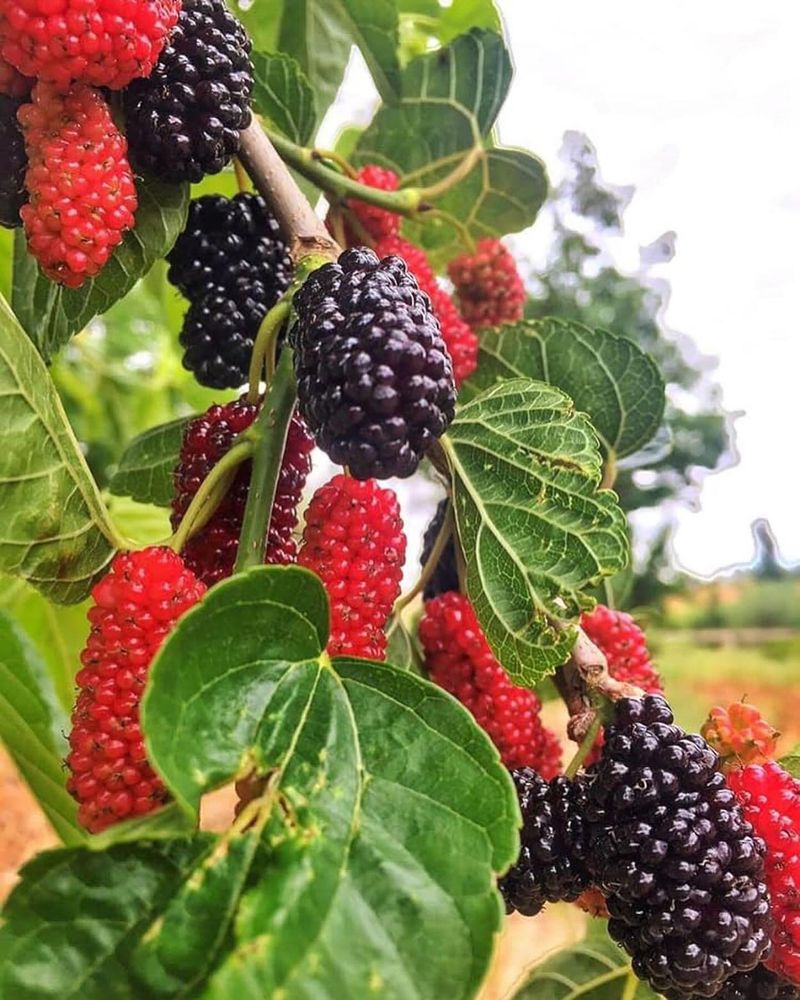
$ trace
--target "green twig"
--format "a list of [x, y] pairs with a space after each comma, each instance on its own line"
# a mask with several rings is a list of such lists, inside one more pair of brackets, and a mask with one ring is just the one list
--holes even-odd
[[254, 444], [248, 438], [248, 432], [244, 432], [237, 441], [214, 467], [201, 484], [168, 544], [179, 554], [187, 541], [207, 523], [226, 494], [240, 465], [252, 457]]
[[259, 416], [251, 427], [254, 451], [252, 471], [235, 566], [236, 572], [264, 563], [267, 529], [269, 524], [289, 426], [296, 400], [296, 391], [291, 348], [284, 346], [274, 377], [268, 388]]
[[396, 601], [393, 611], [397, 615], [414, 600], [424, 589], [436, 570], [440, 559], [452, 534], [454, 523], [452, 503], [448, 502], [444, 518], [434, 544], [417, 581], [413, 587]]
[[570, 779], [575, 777], [594, 745], [602, 724], [602, 718], [599, 711], [595, 716], [591, 724], [585, 734], [576, 752], [565, 771], [565, 776]]
[[281, 299], [266, 315], [262, 321], [257, 334], [251, 356], [249, 372], [249, 387], [247, 397], [249, 402], [254, 403], [259, 399], [261, 379], [266, 370], [265, 379], [268, 385], [274, 373], [275, 368], [277, 339], [283, 326], [291, 311], [291, 301], [288, 296]]

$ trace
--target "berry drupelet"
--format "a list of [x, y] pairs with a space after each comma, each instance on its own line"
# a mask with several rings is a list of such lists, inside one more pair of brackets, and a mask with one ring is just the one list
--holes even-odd
[[530, 917], [540, 912], [546, 902], [576, 901], [588, 886], [590, 881], [585, 862], [588, 840], [586, 814], [586, 792], [582, 776], [572, 781], [562, 775], [546, 781], [533, 769], [527, 767], [512, 771], [522, 815], [521, 848], [517, 862], [498, 883], [509, 914], [515, 910]]
[[316, 573], [325, 585], [330, 602], [330, 634], [326, 650], [331, 655], [356, 656], [374, 660], [385, 660], [387, 642], [384, 629], [399, 593], [406, 550], [406, 541], [397, 498], [393, 491], [381, 487], [373, 480], [359, 481], [339, 474], [316, 492], [305, 513], [305, 530], [297, 562]]
[[[173, 499], [171, 521], [173, 528], [178, 526], [203, 481], [215, 465], [228, 451], [239, 434], [253, 423], [259, 407], [243, 398], [224, 405], [215, 405], [188, 424], [184, 433], [179, 462], [174, 474], [175, 492]], [[183, 555], [186, 563], [208, 587], [233, 573], [249, 486], [251, 462], [243, 462], [225, 496], [211, 518], [184, 546]], [[311, 465], [312, 442], [301, 419], [295, 414], [290, 425], [268, 531], [266, 561], [275, 564], [287, 564], [295, 561], [296, 549], [293, 533], [297, 523], [297, 508]]]
[[53, 84], [63, 92], [76, 83], [119, 90], [135, 78], [148, 76], [155, 65], [169, 33], [176, 24], [180, 7], [178, 0], [28, 0], [11, 0], [0, 8], [0, 55], [23, 74]]
[[766, 844], [766, 881], [771, 896], [772, 932], [772, 952], [766, 963], [768, 968], [796, 985], [800, 985], [800, 782], [774, 761], [763, 764], [752, 764], [729, 773], [728, 782], [738, 798], [747, 819]]
[[513, 257], [501, 242], [492, 238], [484, 238], [478, 242], [475, 254], [465, 254], [454, 259], [448, 266], [448, 273], [456, 289], [461, 314], [472, 327], [479, 328], [522, 320], [525, 297], [525, 290]]
[[22, 106], [17, 115], [23, 131], [28, 162], [26, 177], [29, 202], [20, 209], [29, 248], [46, 276], [70, 288], [80, 287], [85, 281], [99, 273], [134, 222], [137, 198], [132, 171], [128, 162], [126, 141], [114, 124], [110, 110], [99, 91], [78, 84], [65, 94], [59, 93], [52, 84], [38, 82], [31, 93], [31, 103]]
[[183, 362], [201, 384], [214, 388], [235, 388], [246, 382], [254, 341], [263, 318], [287, 289], [292, 279], [293, 265], [276, 220], [260, 196], [250, 193], [241, 193], [230, 199], [219, 195], [207, 195], [191, 201], [187, 225], [167, 258], [169, 265], [168, 278], [192, 303], [184, 318], [180, 339], [185, 350]]
[[[455, 540], [452, 531], [432, 574], [425, 585], [422, 596], [426, 601], [449, 591], [457, 591], [459, 586]], [[423, 546], [420, 560], [422, 567], [426, 565], [443, 525], [449, 502], [446, 497], [439, 504], [433, 518], [426, 528], [423, 538]]]
[[493, 655], [468, 598], [458, 592], [449, 592], [426, 602], [424, 615], [420, 622], [419, 633], [425, 655], [425, 664], [431, 679], [453, 695], [470, 711], [495, 744], [505, 765], [510, 768], [532, 767], [547, 780], [560, 771], [561, 751], [557, 736], [543, 726], [540, 716], [541, 702], [534, 692], [514, 684]]
[[800, 1000], [800, 990], [795, 986], [768, 969], [764, 964], [760, 964], [752, 971], [738, 973], [725, 982], [720, 992], [716, 994], [716, 1000]]
[[253, 72], [249, 57], [251, 43], [243, 27], [222, 0], [184, 0], [178, 21], [153, 71], [147, 79], [135, 80], [125, 91], [124, 108], [132, 158], [136, 166], [166, 180], [198, 182], [205, 175], [220, 172], [239, 149], [241, 132], [251, 121], [250, 102], [253, 86]]
[[75, 677], [79, 693], [72, 715], [71, 750], [66, 762], [71, 773], [67, 788], [79, 803], [78, 821], [93, 834], [121, 820], [150, 812], [166, 800], [167, 791], [147, 761], [139, 720], [139, 705], [153, 656], [182, 614], [202, 598], [205, 588], [174, 551], [164, 547], [154, 547], [115, 556], [109, 572], [92, 590], [93, 604], [88, 613], [91, 630], [81, 657], [82, 668]]
[[674, 723], [672, 713], [663, 696], [648, 695], [640, 699], [623, 699], [617, 702], [600, 761], [589, 773], [589, 815], [591, 830], [587, 864], [593, 880], [607, 897], [610, 935], [632, 956], [634, 972], [670, 1000], [694, 996], [713, 997], [727, 980], [739, 972], [751, 972], [769, 952], [769, 899], [764, 878], [764, 843], [754, 833], [720, 771], [718, 756], [699, 735], [689, 735]]
[[27, 193], [25, 187], [25, 177], [27, 166], [27, 160], [23, 135], [17, 117], [19, 102], [9, 97], [0, 95], [0, 225], [9, 228], [15, 228], [21, 225], [20, 209], [27, 200]]
[[400, 256], [416, 279], [421, 290], [427, 293], [430, 298], [434, 313], [439, 321], [444, 342], [452, 362], [455, 382], [457, 387], [476, 370], [478, 355], [478, 339], [472, 329], [463, 319], [450, 296], [439, 284], [425, 252], [420, 248], [394, 234], [383, 238], [376, 244], [375, 251], [381, 257], [392, 255]]
[[455, 396], [452, 367], [427, 296], [422, 293], [400, 257], [389, 257], [380, 261], [372, 251], [362, 248], [345, 251], [336, 263], [327, 264], [313, 272], [293, 300], [297, 319], [291, 333], [298, 389], [299, 408], [319, 446], [337, 463], [348, 467], [355, 479], [411, 476], [436, 438], [442, 435], [454, 416]]

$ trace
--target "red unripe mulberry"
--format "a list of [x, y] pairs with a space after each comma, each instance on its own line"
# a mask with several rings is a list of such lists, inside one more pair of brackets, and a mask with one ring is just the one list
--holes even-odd
[[419, 632], [425, 655], [425, 663], [431, 679], [453, 695], [472, 713], [478, 723], [488, 734], [499, 751], [504, 764], [510, 768], [532, 767], [547, 781], [558, 774], [561, 766], [561, 752], [557, 737], [543, 725], [540, 717], [541, 701], [534, 691], [515, 685], [492, 653], [468, 598], [458, 592], [448, 592], [426, 602], [424, 615], [420, 623]]
[[137, 199], [133, 176], [127, 157], [127, 143], [112, 120], [108, 106], [99, 91], [80, 85], [61, 95], [51, 84], [40, 82], [33, 88], [30, 104], [22, 105], [17, 114], [22, 127], [28, 161], [26, 179], [29, 201], [20, 211], [30, 251], [48, 278], [75, 289], [102, 269], [128, 229], [133, 228]]
[[175, 552], [165, 547], [152, 547], [140, 551], [117, 554], [107, 575], [92, 588], [93, 606], [87, 611], [91, 629], [81, 657], [82, 668], [75, 677], [79, 694], [72, 714], [71, 751], [66, 761], [71, 774], [66, 787], [79, 803], [78, 821], [94, 834], [121, 820], [150, 812], [168, 799], [166, 789], [147, 761], [139, 720], [139, 707], [151, 661], [178, 619], [204, 595], [206, 589]]
[[337, 475], [315, 493], [306, 511], [303, 543], [298, 556], [298, 563], [315, 572], [325, 585], [330, 602], [330, 635], [326, 651], [331, 655], [345, 655], [377, 660], [385, 659], [387, 641], [384, 629], [399, 593], [406, 550], [406, 539], [395, 493], [378, 485], [374, 479], [360, 481], [343, 475]]

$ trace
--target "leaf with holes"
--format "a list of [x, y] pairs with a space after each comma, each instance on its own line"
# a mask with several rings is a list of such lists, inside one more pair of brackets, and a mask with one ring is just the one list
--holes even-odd
[[66, 718], [54, 694], [47, 670], [25, 634], [7, 615], [0, 613], [0, 739], [35, 796], [55, 831], [65, 844], [82, 843], [86, 836], [78, 826], [76, 803], [66, 790], [63, 761], [67, 748], [63, 735], [66, 727]]
[[253, 109], [293, 142], [303, 145], [311, 140], [315, 132], [317, 121], [313, 89], [307, 77], [296, 60], [284, 54], [255, 51], [251, 57], [254, 73]]
[[662, 420], [665, 401], [663, 380], [655, 363], [631, 339], [601, 330], [594, 331], [576, 322], [549, 318], [541, 320], [529, 320], [482, 331], [480, 360], [477, 371], [462, 389], [460, 399], [469, 400], [502, 379], [522, 377], [544, 381], [563, 390], [573, 401], [578, 409], [588, 414], [606, 454], [624, 457], [642, 448], [656, 432]]
[[0, 508], [4, 512], [0, 535], [0, 571], [25, 578], [56, 603], [77, 603], [87, 595], [92, 583], [113, 556], [113, 531], [105, 508], [70, 427], [48, 371], [4, 300], [0, 297]]
[[[208, 997], [292, 995], [326, 998], [365, 996], [378, 985], [385, 996], [472, 997], [485, 972], [501, 916], [493, 877], [515, 858], [517, 810], [513, 789], [493, 747], [466, 711], [442, 690], [407, 671], [380, 663], [326, 657], [328, 601], [317, 577], [297, 567], [258, 567], [218, 585], [178, 624], [153, 663], [141, 713], [150, 757], [180, 806], [194, 818], [204, 792], [254, 768], [268, 780], [263, 842], [270, 847], [257, 880], [251, 876], [235, 922], [232, 950], [211, 980]], [[147, 941], [151, 949], [171, 941], [170, 925]]]
[[21, 230], [16, 234], [12, 306], [18, 318], [44, 358], [48, 360], [77, 332], [84, 328], [93, 318], [105, 312], [128, 292], [150, 269], [154, 262], [164, 257], [183, 228], [188, 207], [189, 187], [149, 179], [136, 184], [139, 201], [134, 229], [125, 234], [123, 241], [98, 276], [88, 281], [80, 289], [67, 289], [50, 281], [42, 275], [34, 258], [28, 254]]
[[189, 418], [179, 418], [146, 431], [137, 437], [129, 444], [120, 460], [118, 468], [110, 483], [111, 493], [121, 496], [128, 496], [141, 503], [148, 503], [166, 507], [170, 506], [174, 492], [173, 473], [178, 461], [184, 431]]
[[575, 636], [574, 629], [557, 627], [553, 620], [573, 622], [590, 602], [583, 591], [626, 566], [629, 551], [625, 518], [612, 491], [599, 489], [602, 463], [597, 436], [586, 416], [576, 412], [571, 400], [560, 390], [537, 381], [514, 379], [495, 385], [461, 407], [447, 435], [442, 439], [452, 470], [458, 531], [466, 562], [467, 591], [492, 650], [516, 682], [531, 687], [566, 660]]
[[582, 942], [557, 952], [535, 967], [522, 987], [513, 994], [514, 1000], [574, 1000], [579, 997], [583, 1000], [657, 1000], [658, 995], [634, 975], [626, 955], [609, 937], [605, 920], [596, 919], [590, 922], [588, 935]]

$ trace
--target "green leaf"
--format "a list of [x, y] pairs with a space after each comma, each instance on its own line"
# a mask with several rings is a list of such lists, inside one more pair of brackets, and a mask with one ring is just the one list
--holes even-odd
[[459, 35], [473, 28], [484, 28], [502, 33], [502, 23], [500, 15], [493, 0], [453, 0], [452, 4], [441, 11], [437, 33], [441, 42], [445, 43]]
[[615, 1000], [657, 1000], [657, 995], [644, 983], [634, 976], [627, 956], [608, 936], [606, 920], [596, 919], [590, 922], [588, 935], [584, 941], [557, 952], [536, 967], [520, 990], [513, 994], [515, 1000]]
[[[344, 18], [340, 0], [292, 0], [284, 5], [279, 23], [277, 49], [294, 58], [307, 76], [315, 95], [317, 120], [321, 120], [332, 103], [343, 79], [352, 46], [350, 26]], [[264, 8], [264, 0], [255, 0], [248, 22], [259, 17], [258, 10]]]
[[[132, 979], [131, 953], [136, 942], [168, 911], [179, 890], [200, 869], [215, 840], [203, 834], [191, 840], [158, 841], [148, 844], [121, 844], [103, 852], [75, 848], [40, 854], [22, 870], [22, 882], [14, 889], [4, 910], [5, 923], [0, 933], [0, 995], [17, 1000], [42, 1000], [50, 997], [62, 1000], [138, 1000], [146, 995]], [[222, 915], [210, 905], [207, 894], [201, 894], [208, 911], [219, 920]]]
[[74, 700], [74, 676], [80, 668], [79, 656], [88, 635], [87, 603], [64, 606], [54, 605], [28, 583], [18, 578], [0, 577], [0, 605], [26, 633], [47, 670], [50, 685], [63, 712], [70, 713]]
[[[450, 46], [410, 61], [403, 74], [403, 99], [380, 108], [359, 141], [354, 154], [355, 163], [375, 162], [393, 169], [401, 178], [402, 186], [429, 186], [449, 175], [473, 150], [480, 150], [480, 159], [469, 173], [436, 200], [436, 207], [464, 224], [474, 238], [499, 237], [525, 228], [533, 222], [547, 194], [547, 179], [543, 163], [526, 151], [493, 147], [489, 137], [511, 80], [510, 57], [501, 36], [493, 32], [476, 30], [457, 38]], [[437, 268], [463, 249], [458, 230], [444, 219], [404, 223], [403, 234], [429, 251]], [[491, 148], [483, 148], [485, 138]]]
[[66, 720], [49, 685], [47, 669], [25, 635], [6, 614], [0, 612], [0, 740], [5, 746], [57, 834], [66, 845], [84, 842], [85, 836], [77, 824], [77, 808], [75, 802], [66, 790], [63, 758], [67, 748], [61, 735], [66, 729]]
[[314, 134], [317, 122], [314, 94], [311, 84], [296, 60], [286, 54], [256, 51], [250, 56], [254, 69], [254, 80], [253, 107], [256, 112], [295, 143], [303, 145], [310, 141]]
[[0, 298], [0, 508], [3, 512], [3, 524], [0, 530], [0, 570], [25, 578], [56, 603], [77, 603], [87, 595], [95, 577], [103, 570], [113, 555], [113, 531], [95, 485], [73, 435], [47, 369], [5, 302]]
[[[317, 577], [297, 567], [258, 567], [218, 585], [179, 622], [154, 661], [141, 713], [150, 757], [182, 808], [194, 817], [204, 792], [254, 768], [269, 779], [273, 803], [262, 838], [270, 850], [257, 881], [251, 876], [234, 925], [235, 947], [212, 978], [207, 995], [212, 998], [276, 996], [333, 998], [369, 995], [461, 998], [473, 996], [486, 970], [501, 915], [493, 874], [505, 869], [516, 855], [518, 814], [513, 789], [492, 745], [466, 711], [441, 689], [405, 671], [380, 663], [328, 658], [323, 651], [327, 636], [327, 597]], [[424, 928], [437, 927], [437, 935], [419, 932]]]
[[136, 548], [161, 543], [172, 534], [169, 508], [137, 502], [128, 497], [108, 495], [107, 500], [108, 509], [116, 529], [122, 537], [130, 541], [130, 548]]
[[576, 322], [549, 318], [541, 320], [530, 320], [486, 330], [481, 333], [481, 355], [477, 371], [462, 390], [460, 399], [469, 400], [500, 380], [521, 377], [544, 381], [563, 390], [580, 410], [588, 414], [606, 452], [621, 457], [635, 453], [655, 434], [662, 420], [665, 402], [663, 381], [655, 363], [631, 339], [601, 330], [594, 331]]
[[381, 97], [386, 103], [398, 98], [401, 87], [401, 74], [398, 54], [399, 40], [399, 19], [395, 0], [338, 0], [344, 20], [348, 26], [351, 36], [363, 55]]
[[457, 527], [466, 562], [468, 594], [494, 653], [516, 682], [531, 687], [566, 659], [574, 639], [574, 629], [556, 629], [551, 620], [575, 620], [588, 602], [582, 591], [626, 566], [628, 550], [625, 518], [612, 491], [599, 489], [602, 462], [597, 437], [585, 415], [576, 412], [570, 399], [558, 389], [539, 382], [516, 378], [496, 385], [461, 407], [443, 442], [452, 468]]
[[166, 507], [170, 506], [174, 490], [172, 476], [178, 460], [183, 434], [189, 418], [179, 418], [146, 431], [138, 436], [129, 444], [120, 460], [118, 468], [110, 483], [111, 492], [120, 496], [128, 496], [141, 503], [149, 503]]
[[421, 674], [422, 659], [416, 642], [411, 632], [405, 623], [401, 614], [393, 614], [385, 629], [387, 637], [387, 650], [386, 659], [394, 665], [417, 674]]
[[800, 745], [796, 745], [790, 752], [779, 759], [779, 764], [794, 777], [800, 778]]
[[99, 275], [78, 289], [67, 289], [52, 282], [42, 275], [35, 260], [28, 254], [22, 233], [18, 230], [16, 238], [12, 306], [20, 322], [44, 358], [48, 360], [77, 332], [84, 328], [94, 317], [103, 313], [126, 294], [150, 269], [155, 261], [165, 256], [184, 227], [189, 198], [189, 186], [172, 184], [149, 179], [136, 185], [139, 201], [134, 229], [125, 234], [123, 241]]

